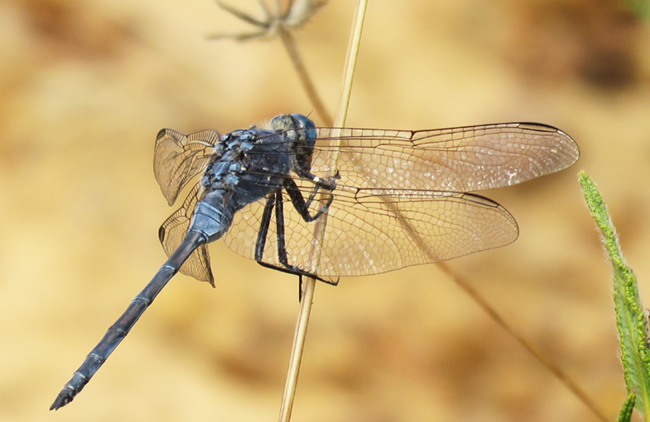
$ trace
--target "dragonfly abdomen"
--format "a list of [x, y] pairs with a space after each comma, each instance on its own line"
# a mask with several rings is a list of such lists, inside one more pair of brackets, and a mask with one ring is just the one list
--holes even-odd
[[230, 196], [224, 188], [207, 193], [199, 202], [195, 208], [188, 232], [202, 233], [207, 238], [207, 242], [212, 242], [223, 236], [231, 226], [236, 209], [234, 201], [230, 201]]

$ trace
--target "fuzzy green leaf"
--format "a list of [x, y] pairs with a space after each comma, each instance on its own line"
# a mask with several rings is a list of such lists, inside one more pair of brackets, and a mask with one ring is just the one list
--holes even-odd
[[603, 200], [595, 185], [586, 173], [580, 171], [579, 178], [587, 205], [602, 235], [604, 246], [613, 266], [614, 297], [617, 325], [620, 339], [621, 353], [626, 385], [629, 393], [636, 396], [634, 400], [636, 409], [644, 415], [644, 420], [650, 421], [650, 352], [647, 345], [647, 325], [639, 295], [636, 278], [631, 268], [627, 266], [622, 255], [615, 229], [611, 221]]
[[636, 399], [636, 395], [633, 393], [629, 395], [629, 396], [624, 403], [618, 417], [617, 422], [630, 422], [634, 407]]

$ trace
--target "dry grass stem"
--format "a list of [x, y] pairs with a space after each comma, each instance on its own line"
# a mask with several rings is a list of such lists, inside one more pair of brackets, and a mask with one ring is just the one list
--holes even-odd
[[[301, 361], [303, 353], [306, 335], [315, 289], [316, 280], [312, 278], [306, 278], [292, 350], [285, 388], [279, 418], [279, 422], [288, 422], [291, 416]], [[367, 0], [359, 0], [345, 64], [341, 96], [337, 109], [334, 125], [340, 128], [344, 125], [351, 93], [352, 82], [357, 60], [364, 20], [367, 8]], [[317, 273], [323, 239], [327, 222], [327, 211], [316, 221], [311, 253], [312, 265], [309, 272]], [[335, 154], [331, 159], [331, 177], [337, 173], [336, 166], [339, 154]]]
[[506, 331], [510, 335], [545, 368], [555, 375], [559, 381], [563, 384], [582, 402], [592, 411], [597, 418], [604, 422], [608, 420], [585, 391], [580, 388], [559, 366], [534, 347], [525, 337], [511, 326], [482, 296], [474, 287], [458, 274], [453, 271], [446, 263], [442, 262], [437, 264], [441, 270], [471, 297], [474, 302], [494, 321]]

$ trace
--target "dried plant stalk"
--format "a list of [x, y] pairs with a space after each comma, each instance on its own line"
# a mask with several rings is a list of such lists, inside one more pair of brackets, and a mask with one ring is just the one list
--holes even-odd
[[[288, 422], [291, 417], [300, 366], [302, 358], [307, 330], [315, 289], [316, 280], [312, 278], [306, 278], [299, 314], [285, 387], [279, 418], [279, 422]], [[334, 127], [344, 127], [350, 97], [353, 78], [357, 60], [361, 37], [367, 6], [367, 0], [359, 0], [348, 49], [340, 98], [334, 123]], [[320, 257], [322, 241], [327, 223], [327, 212], [318, 219], [315, 225], [314, 236], [311, 253], [312, 263], [311, 273], [316, 274]], [[331, 176], [336, 175], [336, 169], [338, 154], [334, 154], [331, 158]]]

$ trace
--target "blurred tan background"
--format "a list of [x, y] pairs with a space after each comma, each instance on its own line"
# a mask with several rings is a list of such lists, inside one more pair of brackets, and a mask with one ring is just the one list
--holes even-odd
[[[279, 113], [312, 111], [279, 40], [246, 43], [205, 41], [206, 34], [251, 30], [208, 0], [1, 0], [0, 9], [0, 421], [271, 421], [277, 418], [298, 306], [296, 279], [237, 256], [218, 241], [210, 249], [218, 288], [177, 275], [75, 402], [56, 412], [47, 411], [55, 396], [95, 344], [166, 259], [157, 239], [157, 228], [171, 213], [152, 175], [152, 155], [156, 132], [166, 126], [186, 133], [210, 127], [224, 132], [264, 122]], [[650, 35], [648, 24], [611, 1], [370, 1], [348, 121], [349, 126], [419, 129], [507, 121], [538, 121], [558, 126], [573, 136], [582, 148], [581, 161], [564, 172], [516, 187], [485, 193], [508, 207], [520, 224], [521, 238], [510, 246], [449, 262], [518, 330], [577, 381], [612, 421], [626, 396], [615, 329], [609, 268], [576, 181], [579, 168], [589, 172], [606, 198], [628, 260], [640, 278], [646, 303], [650, 303]], [[597, 421], [587, 408], [492, 320], [433, 264], [373, 277], [342, 279], [338, 287], [318, 285], [293, 417], [294, 421]], [[352, 14], [352, 1], [333, 1], [295, 35], [307, 66], [330, 112], [335, 109]], [[261, 17], [257, 2], [249, 0], [231, 3]]]

